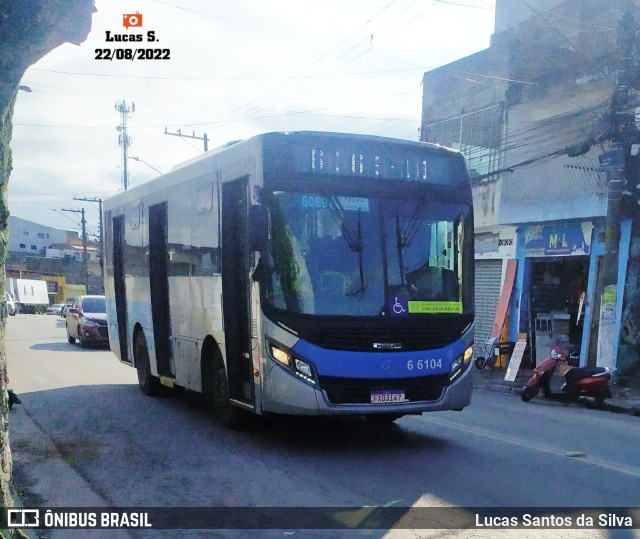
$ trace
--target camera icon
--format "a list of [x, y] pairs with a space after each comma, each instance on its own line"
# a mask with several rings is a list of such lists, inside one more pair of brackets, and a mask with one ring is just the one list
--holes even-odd
[[130, 27], [141, 27], [143, 23], [143, 16], [138, 11], [134, 14], [123, 14], [123, 26], [127, 29]]

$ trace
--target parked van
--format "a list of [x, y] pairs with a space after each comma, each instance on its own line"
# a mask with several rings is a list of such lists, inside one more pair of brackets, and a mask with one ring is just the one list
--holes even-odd
[[8, 278], [5, 289], [11, 293], [20, 312], [24, 313], [39, 314], [44, 314], [49, 304], [49, 299], [47, 286], [47, 282], [42, 280], [22, 279]]

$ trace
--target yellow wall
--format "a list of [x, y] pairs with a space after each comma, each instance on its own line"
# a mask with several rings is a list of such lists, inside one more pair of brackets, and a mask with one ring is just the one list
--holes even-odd
[[57, 292], [55, 296], [48, 295], [51, 301], [51, 304], [56, 303], [64, 303], [64, 297], [65, 277], [61, 276], [56, 276], [42, 275], [42, 280], [50, 282], [56, 282], [58, 285]]
[[65, 303], [69, 300], [75, 299], [78, 296], [86, 294], [86, 285], [69, 284], [65, 284], [64, 289], [64, 299], [60, 302], [65, 302]]

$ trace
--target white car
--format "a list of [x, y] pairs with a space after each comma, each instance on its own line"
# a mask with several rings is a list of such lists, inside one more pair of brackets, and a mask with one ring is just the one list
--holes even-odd
[[47, 308], [46, 313], [46, 314], [51, 315], [56, 315], [60, 316], [62, 308], [63, 308], [64, 304], [52, 304]]

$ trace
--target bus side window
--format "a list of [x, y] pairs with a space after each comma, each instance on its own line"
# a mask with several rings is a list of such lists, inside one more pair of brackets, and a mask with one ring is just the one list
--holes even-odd
[[191, 216], [192, 241], [193, 251], [191, 260], [192, 266], [192, 275], [197, 276], [208, 276], [221, 273], [221, 261], [219, 239], [219, 204], [218, 185], [211, 175], [195, 180], [195, 188], [192, 192], [194, 210]]
[[213, 184], [211, 182], [206, 185], [197, 189], [196, 196], [196, 203], [198, 214], [203, 214], [211, 212], [213, 207]]

